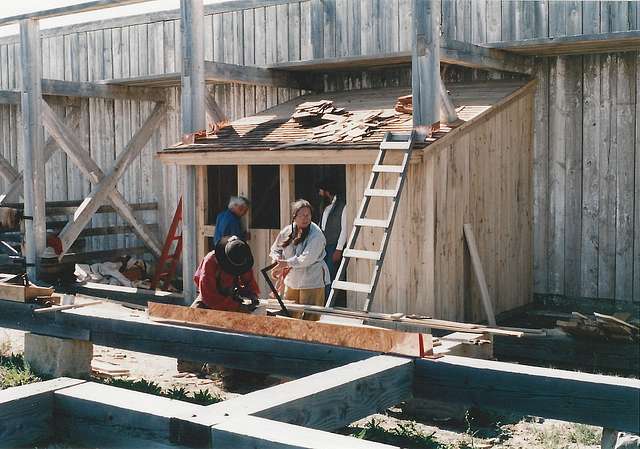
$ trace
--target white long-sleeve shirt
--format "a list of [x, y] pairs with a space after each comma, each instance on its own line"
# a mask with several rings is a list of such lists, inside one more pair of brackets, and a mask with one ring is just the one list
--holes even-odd
[[[341, 228], [340, 232], [336, 246], [336, 249], [342, 251], [346, 243], [347, 236], [346, 225], [346, 207], [344, 207], [342, 211], [341, 218]], [[324, 209], [321, 222], [321, 227], [322, 231], [325, 231], [328, 218], [331, 211], [335, 205], [337, 199], [337, 195], [333, 197], [332, 202]]]
[[298, 245], [291, 244], [284, 248], [282, 246], [292, 232], [292, 226], [288, 225], [281, 230], [271, 248], [270, 257], [275, 260], [284, 259], [289, 265], [291, 269], [284, 282], [287, 287], [298, 289], [323, 288], [330, 283], [330, 276], [328, 268], [324, 261], [326, 240], [322, 231], [315, 223], [311, 223], [309, 233], [305, 240]]

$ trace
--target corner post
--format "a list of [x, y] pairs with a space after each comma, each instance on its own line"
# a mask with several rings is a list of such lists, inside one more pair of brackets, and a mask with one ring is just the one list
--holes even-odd
[[43, 154], [44, 135], [41, 110], [42, 94], [41, 90], [42, 70], [41, 49], [39, 31], [39, 23], [37, 19], [22, 19], [20, 23], [20, 54], [22, 70], [22, 91], [21, 106], [24, 152], [24, 205], [25, 225], [25, 252], [28, 274], [33, 279], [37, 278], [37, 265], [46, 245], [45, 204], [45, 162]]
[[436, 0], [412, 0], [414, 30], [412, 56], [412, 77], [413, 127], [417, 132], [418, 140], [423, 140], [430, 132], [430, 126], [439, 120], [440, 74], [440, 67], [438, 18], [440, 2]]
[[[183, 135], [207, 128], [206, 127], [204, 66], [204, 13], [203, 0], [181, 0], [182, 73], [181, 80], [181, 127]], [[196, 184], [196, 167], [191, 165], [182, 167], [183, 197], [183, 290], [185, 303], [189, 304], [195, 297], [195, 289], [192, 281], [197, 262], [197, 243]]]

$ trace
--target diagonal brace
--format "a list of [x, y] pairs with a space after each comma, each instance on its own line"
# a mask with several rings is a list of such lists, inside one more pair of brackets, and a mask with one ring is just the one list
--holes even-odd
[[[100, 184], [105, 177], [104, 173], [90, 156], [88, 152], [84, 150], [81, 143], [65, 125], [61, 122], [47, 103], [43, 101], [42, 109], [44, 126], [52, 137], [57, 141], [61, 148], [74, 163], [94, 185]], [[161, 246], [148, 230], [145, 224], [140, 222], [135, 215], [133, 210], [122, 195], [115, 189], [116, 179], [111, 190], [107, 194], [102, 203], [108, 199], [119, 214], [132, 226], [134, 231], [153, 252], [158, 257], [161, 252]], [[163, 118], [166, 110], [164, 105], [158, 105], [151, 115], [127, 145], [125, 152], [120, 155], [116, 164], [131, 150], [136, 150], [135, 155], [139, 153]], [[78, 231], [76, 236], [70, 240], [63, 241], [63, 255], [79, 235]], [[118, 179], [132, 159], [132, 157], [123, 168], [121, 167]], [[78, 212], [76, 212], [74, 219], [71, 223], [77, 222]], [[83, 226], [87, 224], [87, 219]]]
[[[23, 178], [23, 172], [19, 172], [13, 179], [3, 194], [0, 195], [0, 206], [5, 203], [16, 201], [22, 196], [24, 187]], [[45, 164], [53, 156], [59, 147], [53, 136], [49, 136], [45, 142], [44, 149], [44, 154]], [[80, 113], [79, 108], [72, 108], [69, 118], [69, 125], [72, 129], [78, 127], [80, 119]], [[7, 176], [6, 180], [10, 180]]]

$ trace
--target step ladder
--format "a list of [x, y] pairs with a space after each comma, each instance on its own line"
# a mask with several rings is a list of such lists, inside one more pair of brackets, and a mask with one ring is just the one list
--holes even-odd
[[[178, 236], [176, 233], [182, 222], [182, 196], [179, 201], [163, 247], [161, 255], [157, 263], [151, 285], [151, 289], [156, 290], [162, 281], [161, 288], [166, 289], [168, 288], [175, 276], [177, 266], [181, 256], [182, 248], [182, 230]], [[173, 242], [177, 242], [173, 254], [168, 254], [173, 245]]]
[[[336, 290], [340, 290], [367, 293], [367, 299], [365, 304], [364, 311], [370, 311], [372, 304], [393, 225], [407, 173], [414, 139], [414, 131], [410, 134], [391, 133], [387, 132], [382, 140], [376, 160], [356, 218], [353, 227], [347, 246], [344, 250], [342, 259], [326, 303], [326, 307], [333, 307], [335, 299]], [[374, 260], [375, 264], [370, 284], [342, 281], [347, 269], [348, 264], [351, 258]], [[379, 228], [384, 229], [379, 252], [354, 249], [361, 229], [367, 227]], [[386, 219], [375, 219], [365, 218], [372, 197], [383, 197], [392, 199], [392, 206]], [[384, 189], [376, 188], [376, 184], [381, 173], [389, 173], [398, 175], [395, 189]], [[388, 151], [403, 151], [402, 163], [398, 165], [384, 165], [385, 157]]]

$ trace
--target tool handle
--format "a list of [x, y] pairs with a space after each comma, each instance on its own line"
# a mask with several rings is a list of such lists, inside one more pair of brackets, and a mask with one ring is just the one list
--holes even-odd
[[275, 287], [268, 273], [275, 267], [277, 266], [277, 262], [275, 262], [260, 270], [267, 283], [278, 302], [282, 310], [287, 317], [291, 317], [291, 316], [282, 299], [279, 293]]

